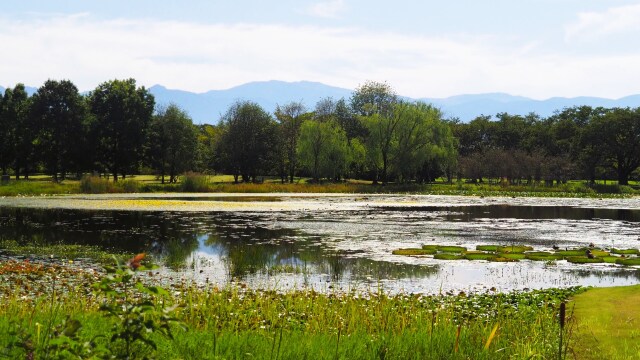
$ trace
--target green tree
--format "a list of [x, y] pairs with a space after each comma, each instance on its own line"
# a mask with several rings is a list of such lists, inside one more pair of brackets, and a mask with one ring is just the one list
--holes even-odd
[[64, 180], [68, 172], [74, 170], [78, 171], [83, 157], [88, 155], [83, 153], [84, 149], [80, 144], [86, 137], [86, 105], [76, 86], [68, 80], [57, 81], [53, 80], [47, 80], [44, 85], [39, 88], [32, 98], [31, 115], [38, 124], [37, 144], [47, 172], [53, 177], [54, 181]]
[[169, 174], [169, 183], [177, 182], [177, 175], [192, 168], [195, 159], [197, 148], [197, 132], [192, 120], [185, 111], [181, 109], [176, 105], [171, 104], [165, 108], [160, 108], [150, 123], [149, 129], [147, 150], [149, 162], [161, 174], [161, 181], [164, 185], [165, 179], [165, 174]]
[[272, 163], [274, 147], [276, 136], [276, 128], [275, 123], [271, 116], [256, 103], [247, 101], [239, 101], [232, 105], [222, 119], [223, 131], [220, 146], [221, 157], [224, 161], [224, 168], [234, 176], [236, 184], [241, 175], [243, 182], [256, 181], [257, 174], [266, 172]]
[[93, 129], [94, 133], [99, 164], [106, 169], [113, 175], [114, 181], [118, 180], [119, 173], [123, 177], [134, 172], [142, 158], [143, 149], [147, 129], [152, 117], [155, 103], [153, 95], [143, 87], [137, 87], [134, 79], [126, 80], [113, 80], [102, 83], [90, 94], [89, 99], [90, 109], [95, 118]]
[[214, 172], [220, 169], [220, 154], [217, 152], [221, 138], [222, 130], [221, 126], [216, 126], [209, 124], [204, 124], [197, 126], [198, 133], [197, 140], [198, 145], [194, 169], [199, 172], [204, 173], [213, 170]]
[[376, 114], [381, 114], [387, 116], [392, 109], [392, 106], [398, 101], [398, 97], [393, 88], [385, 82], [368, 81], [356, 88], [351, 98], [351, 106], [354, 112], [360, 116], [370, 116]]
[[301, 163], [311, 172], [313, 178], [316, 182], [323, 178], [328, 178], [333, 180], [337, 180], [346, 173], [350, 159], [351, 154], [347, 138], [343, 129], [334, 120], [326, 121], [306, 120], [301, 127], [298, 151]]
[[278, 105], [275, 112], [275, 116], [279, 123], [280, 139], [280, 146], [282, 147], [281, 160], [282, 167], [289, 179], [289, 183], [293, 183], [296, 170], [298, 166], [297, 152], [298, 142], [300, 135], [300, 128], [303, 121], [309, 117], [305, 106], [300, 102], [292, 102], [282, 106]]
[[595, 146], [604, 157], [607, 163], [617, 172], [619, 185], [628, 185], [630, 175], [640, 166], [640, 108], [633, 109], [627, 108], [615, 108], [607, 111], [602, 115], [594, 117], [590, 125], [591, 138], [596, 141]]
[[36, 134], [39, 132], [32, 116], [30, 116], [31, 100], [23, 84], [19, 84], [14, 87], [10, 99], [6, 104], [13, 128], [14, 161], [13, 165], [16, 181], [22, 175], [27, 178], [35, 160], [34, 142], [36, 138]]

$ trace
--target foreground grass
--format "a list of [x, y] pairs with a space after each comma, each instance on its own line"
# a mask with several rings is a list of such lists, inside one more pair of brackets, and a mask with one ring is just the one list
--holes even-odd
[[640, 359], [640, 285], [635, 286], [604, 288], [594, 288], [575, 297], [575, 317], [577, 324], [575, 337], [577, 342], [572, 346], [576, 359]]
[[[374, 291], [363, 296], [352, 293], [321, 294], [311, 290], [286, 292], [248, 290], [241, 286], [197, 288], [183, 284], [173, 284], [165, 297], [155, 297], [151, 305], [157, 309], [175, 309], [174, 314], [189, 330], [173, 327], [173, 339], [152, 333], [151, 338], [158, 350], [142, 344], [133, 358], [152, 356], [167, 359], [480, 359], [551, 358], [557, 357], [559, 332], [557, 313], [558, 303], [580, 290], [547, 290], [523, 293], [471, 295], [464, 294], [431, 296], [405, 295], [390, 296]], [[78, 345], [90, 340], [99, 345], [106, 343], [120, 323], [117, 317], [106, 317], [100, 310], [104, 297], [88, 289], [85, 280], [78, 282], [48, 277], [52, 290], [46, 294], [35, 296], [7, 293], [0, 300], [0, 357], [26, 358], [29, 351], [37, 358], [47, 358], [64, 332], [60, 325], [66, 318], [80, 321]], [[129, 295], [119, 297], [120, 307], [148, 293], [135, 291], [141, 287], [130, 287], [117, 289]], [[30, 267], [6, 266], [4, 272], [26, 272]], [[28, 281], [34, 274], [21, 278], [21, 286], [30, 286]], [[145, 281], [151, 281], [147, 274], [141, 274]]]

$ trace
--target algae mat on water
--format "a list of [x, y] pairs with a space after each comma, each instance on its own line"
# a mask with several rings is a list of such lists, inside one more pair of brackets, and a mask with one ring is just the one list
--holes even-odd
[[577, 359], [640, 359], [640, 285], [623, 287], [594, 288], [574, 297], [575, 309], [574, 315], [576, 322], [576, 329], [570, 345]]

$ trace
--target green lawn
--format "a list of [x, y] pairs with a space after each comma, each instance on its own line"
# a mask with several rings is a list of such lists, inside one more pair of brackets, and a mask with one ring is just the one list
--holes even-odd
[[594, 288], [574, 297], [575, 308], [574, 317], [576, 322], [571, 347], [575, 354], [575, 359], [640, 359], [640, 285], [626, 287]]

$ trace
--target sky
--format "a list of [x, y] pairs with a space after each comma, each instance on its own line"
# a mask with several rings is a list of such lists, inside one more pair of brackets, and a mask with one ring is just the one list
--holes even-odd
[[135, 78], [139, 84], [149, 87], [158, 83], [169, 88], [197, 92], [224, 89], [254, 81], [312, 81], [352, 89], [368, 80], [387, 82], [401, 95], [417, 98], [441, 98], [455, 95], [499, 92], [535, 98], [590, 96], [617, 98], [640, 93], [640, 0], [450, 0], [446, 1], [420, 0], [270, 0], [1, 0], [0, 5], [0, 86], [8, 87], [20, 82], [37, 88], [48, 79], [70, 79], [84, 92], [109, 79]]

